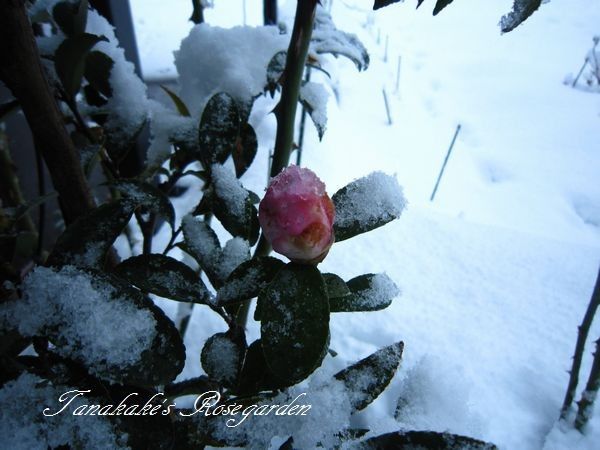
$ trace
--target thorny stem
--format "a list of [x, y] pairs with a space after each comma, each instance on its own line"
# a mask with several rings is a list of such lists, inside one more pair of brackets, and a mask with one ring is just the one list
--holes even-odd
[[[570, 373], [568, 386], [561, 410], [561, 419], [565, 420], [567, 416], [572, 403], [575, 396], [584, 349], [591, 325], [600, 303], [600, 268], [599, 271], [593, 293], [589, 303], [581, 325], [579, 327], [572, 367]], [[598, 358], [598, 351], [596, 351], [596, 361]]]
[[[271, 167], [270, 176], [274, 177], [288, 165], [293, 146], [295, 119], [301, 83], [313, 29], [317, 0], [298, 0], [297, 5], [293, 30], [287, 54], [281, 97], [275, 109], [275, 114], [277, 122], [277, 128], [275, 146]], [[272, 248], [262, 233], [253, 257], [267, 256]], [[244, 327], [247, 321], [250, 303], [246, 301], [241, 305], [236, 318], [238, 324]]]
[[575, 427], [582, 433], [591, 415], [598, 392], [600, 388], [600, 338], [596, 342], [596, 347], [592, 366], [585, 390], [583, 391], [581, 399], [578, 403], [578, 410], [575, 422]]

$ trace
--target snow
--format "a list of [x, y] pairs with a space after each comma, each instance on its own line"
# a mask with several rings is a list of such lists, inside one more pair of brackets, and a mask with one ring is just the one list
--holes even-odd
[[225, 246], [223, 249], [219, 264], [220, 274], [222, 279], [226, 279], [237, 266], [250, 259], [250, 247], [248, 241], [238, 237], [235, 237], [226, 242]]
[[[332, 373], [400, 338], [406, 343], [403, 364], [392, 384], [373, 405], [350, 419], [351, 426], [369, 426], [374, 434], [397, 430], [402, 424], [415, 428], [437, 428], [494, 442], [500, 449], [593, 450], [600, 440], [600, 419], [596, 411], [584, 436], [557, 421], [567, 382], [577, 329], [591, 295], [599, 263], [600, 233], [597, 223], [600, 193], [597, 181], [600, 104], [597, 96], [561, 84], [567, 74], [577, 75], [600, 23], [600, 5], [584, 0], [548, 3], [514, 31], [501, 36], [497, 20], [512, 8], [513, 0], [454, 2], [433, 18], [425, 4], [416, 12], [409, 1], [372, 13], [364, 1], [333, 1], [332, 14], [338, 28], [357, 34], [371, 54], [370, 69], [357, 75], [354, 65], [343, 59], [321, 61], [333, 79], [313, 70], [313, 81], [323, 83], [334, 92], [327, 103], [328, 129], [321, 143], [312, 127], [307, 127], [302, 161], [328, 185], [330, 195], [353, 180], [376, 170], [395, 173], [411, 206], [400, 219], [369, 233], [334, 245], [319, 269], [350, 279], [364, 273], [384, 272], [403, 290], [403, 298], [381, 312], [337, 313], [331, 319], [331, 347], [339, 356], [325, 359], [321, 370]], [[182, 22], [168, 40], [184, 33], [187, 2], [179, 7], [133, 0], [133, 10], [147, 8], [134, 18], [142, 41], [142, 57], [147, 76], [159, 76], [158, 67], [174, 72], [168, 53], [178, 46], [152, 34], [165, 14]], [[251, 117], [260, 143], [255, 165], [244, 175], [244, 186], [256, 192], [263, 192], [276, 122], [270, 112], [278, 100], [258, 99]], [[205, 339], [223, 327], [196, 308], [190, 322], [186, 344], [190, 361], [179, 378], [197, 376], [197, 356]], [[228, 26], [242, 22], [240, 3], [216, 3], [206, 20], [213, 25]], [[463, 125], [433, 204], [429, 198], [457, 123]], [[247, 0], [248, 23], [260, 24], [261, 2]], [[400, 394], [411, 403], [400, 424], [393, 417]], [[388, 127], [380, 91], [386, 87], [395, 124]], [[281, 19], [289, 21], [296, 2], [280, 1]], [[592, 345], [585, 347], [583, 378], [590, 372]], [[248, 324], [248, 341], [259, 337], [256, 323]], [[600, 336], [600, 326], [596, 320], [590, 337]], [[385, 36], [389, 39], [387, 62], [383, 61]], [[398, 90], [396, 84], [398, 57], [402, 57]]]
[[28, 275], [23, 284], [23, 298], [18, 301], [3, 304], [0, 310], [0, 323], [5, 327], [16, 325], [20, 334], [27, 337], [48, 333], [57, 337], [53, 342], [56, 346], [56, 350], [60, 355], [73, 357], [84, 362], [89, 371], [103, 379], [112, 380], [110, 373], [117, 368], [124, 369], [131, 366], [139, 361], [143, 352], [149, 349], [156, 334], [156, 323], [150, 311], [139, 309], [126, 298], [120, 298], [114, 287], [90, 275], [71, 266], [64, 266], [58, 271], [43, 267], [38, 267]]
[[[593, 450], [600, 441], [600, 416], [597, 408], [584, 435], [557, 421], [577, 331], [592, 290], [599, 262], [600, 234], [598, 225], [600, 114], [599, 96], [561, 84], [567, 73], [577, 74], [600, 22], [600, 5], [589, 0], [555, 1], [545, 5], [515, 31], [501, 36], [496, 22], [513, 4], [512, 0], [454, 2], [434, 19], [424, 7], [415, 12], [409, 1], [371, 13], [364, 1], [333, 1], [332, 13], [338, 27], [356, 34], [371, 52], [370, 70], [356, 75], [354, 65], [342, 59], [322, 62], [333, 80], [313, 70], [314, 81], [328, 83], [335, 95], [327, 100], [328, 130], [320, 144], [312, 127], [307, 127], [302, 162], [323, 178], [331, 192], [368, 173], [380, 170], [396, 174], [412, 206], [398, 221], [334, 246], [320, 268], [348, 279], [367, 272], [384, 272], [403, 289], [403, 300], [380, 312], [336, 314], [331, 318], [331, 346], [339, 356], [326, 359], [314, 378], [339, 369], [400, 338], [406, 343], [402, 367], [391, 386], [371, 407], [350, 418], [328, 416], [330, 405], [343, 405], [342, 395], [325, 394], [312, 402], [327, 409], [310, 427], [289, 426], [308, 449], [313, 434], [324, 433], [348, 421], [354, 426], [369, 426], [373, 433], [397, 430], [403, 424], [413, 428], [442, 429], [495, 442], [500, 449]], [[132, 1], [135, 23], [139, 35], [145, 76], [157, 78], [176, 73], [170, 54], [189, 30], [189, 2]], [[259, 99], [251, 116], [260, 143], [255, 165], [244, 176], [244, 185], [256, 192], [263, 192], [275, 123], [271, 112], [277, 100]], [[186, 336], [188, 362], [180, 379], [199, 375], [197, 356], [207, 338], [224, 327], [220, 320], [195, 307]], [[195, 45], [182, 92], [196, 117], [211, 91], [199, 66], [213, 54]], [[242, 23], [241, 2], [217, 2], [205, 17], [215, 27], [197, 27], [190, 36], [210, 35], [209, 45], [218, 49], [227, 34], [216, 27]], [[258, 87], [258, 64], [252, 72], [253, 87], [242, 85], [237, 61], [247, 62], [249, 51], [240, 56], [243, 45], [217, 55], [226, 75], [215, 80], [231, 82], [233, 91], [246, 95]], [[463, 125], [434, 202], [428, 200], [457, 123]], [[380, 90], [384, 86], [389, 94], [395, 125], [387, 126]], [[247, 0], [248, 23], [260, 23], [260, 2]], [[266, 445], [278, 420], [257, 426]], [[280, 1], [282, 20], [289, 20], [295, 1]], [[585, 350], [582, 379], [590, 372], [592, 343]], [[400, 396], [408, 406], [397, 422], [393, 417]], [[248, 342], [258, 336], [257, 323], [248, 324]], [[598, 320], [590, 333], [593, 339], [600, 334]], [[398, 57], [403, 67], [396, 87]], [[259, 56], [268, 62], [267, 53], [261, 44]], [[389, 40], [387, 62], [382, 42]], [[236, 31], [240, 36], [254, 33], [242, 28]], [[255, 32], [275, 36], [276, 30]]]
[[215, 192], [218, 198], [225, 201], [228, 212], [238, 217], [244, 217], [249, 197], [248, 191], [244, 189], [232, 170], [230, 168], [220, 164], [213, 164], [211, 168], [211, 179], [213, 183]]
[[346, 191], [338, 195], [335, 200], [336, 210], [335, 223], [341, 227], [346, 227], [357, 221], [365, 228], [376, 223], [381, 220], [386, 221], [399, 217], [406, 206], [406, 201], [401, 187], [396, 178], [378, 171], [352, 182]]
[[53, 416], [43, 415], [43, 411], [48, 409], [47, 413], [51, 414], [61, 409], [59, 397], [74, 388], [63, 386], [52, 386], [49, 382], [29, 373], [24, 373], [15, 380], [7, 382], [0, 390], [0, 436], [2, 436], [2, 447], [14, 450], [44, 450], [68, 445], [74, 448], [86, 448], [92, 450], [107, 450], [128, 448], [125, 441], [126, 436], [116, 434], [113, 426], [108, 419], [102, 416], [92, 415], [72, 416], [73, 410], [79, 406], [89, 404], [84, 397], [79, 396], [72, 401], [68, 409], [62, 413]]
[[387, 274], [376, 274], [370, 279], [370, 283], [367, 288], [354, 293], [352, 304], [362, 305], [357, 307], [358, 310], [371, 307], [372, 308], [385, 303], [400, 295], [400, 290], [393, 281]]
[[310, 116], [318, 130], [320, 136], [326, 131], [327, 119], [326, 107], [329, 94], [323, 85], [319, 83], [309, 82], [305, 82], [301, 87], [299, 95], [301, 101], [307, 103], [309, 106], [309, 112]]
[[182, 40], [180, 49], [175, 52], [175, 65], [179, 76], [180, 94], [193, 116], [199, 117], [206, 103], [211, 96], [219, 92], [225, 92], [241, 103], [246, 103], [254, 96], [262, 92], [267, 82], [266, 71], [269, 62], [276, 53], [287, 48], [289, 37], [280, 34], [276, 26], [258, 27], [239, 26], [228, 29], [208, 25], [204, 23], [194, 27], [186, 38]]
[[146, 86], [135, 73], [134, 65], [125, 59], [124, 49], [120, 48], [113, 28], [108, 21], [93, 9], [88, 14], [86, 33], [106, 36], [108, 42], [101, 41], [93, 48], [108, 55], [114, 62], [110, 76], [110, 83], [112, 90], [112, 95], [102, 108], [108, 110], [109, 118], [105, 126], [114, 134], [114, 139], [117, 143], [121, 140], [127, 141], [136, 134], [148, 116], [148, 100], [146, 94]]
[[234, 269], [240, 264], [250, 258], [250, 249], [248, 241], [238, 237], [234, 237], [227, 241], [224, 248], [222, 250], [215, 237], [209, 230], [209, 226], [203, 221], [188, 214], [182, 219], [182, 227], [185, 238], [185, 241], [193, 255], [203, 267], [208, 268], [211, 272], [215, 273], [219, 280], [225, 280]]

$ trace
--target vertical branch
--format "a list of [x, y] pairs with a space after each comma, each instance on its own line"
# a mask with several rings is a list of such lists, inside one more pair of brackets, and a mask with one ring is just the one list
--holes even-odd
[[[586, 340], [595, 315], [600, 304], [600, 268], [599, 270], [593, 293], [581, 324], [578, 328], [578, 335], [574, 354], [572, 367], [570, 371], [569, 382], [563, 404], [561, 410], [561, 419], [566, 419], [569, 410], [575, 396], [582, 359]], [[596, 360], [598, 357], [598, 351], [596, 351]]]
[[263, 21], [264, 25], [276, 25], [278, 17], [277, 12], [277, 0], [263, 0]]
[[275, 147], [271, 172], [271, 177], [275, 176], [288, 164], [293, 143], [295, 119], [301, 82], [312, 32], [317, 0], [298, 0], [294, 25], [290, 43], [288, 50], [284, 74], [285, 78], [282, 88], [281, 98], [275, 110], [275, 114], [277, 121], [277, 129]]
[[189, 20], [193, 22], [195, 24], [199, 24], [204, 22], [204, 7], [201, 0], [192, 0], [193, 10], [192, 14]]
[[596, 342], [596, 346], [593, 363], [585, 390], [583, 391], [581, 399], [578, 403], [578, 410], [575, 422], [575, 427], [582, 433], [591, 415], [598, 392], [600, 388], [600, 338]]
[[[293, 145], [295, 119], [301, 82], [313, 29], [317, 0], [298, 0], [297, 5], [293, 30], [287, 54], [282, 91], [280, 101], [274, 110], [277, 122], [277, 129], [275, 146], [270, 173], [271, 178], [275, 176], [288, 165]], [[271, 246], [262, 234], [259, 240], [254, 256], [267, 256], [271, 250]], [[247, 320], [249, 308], [249, 301], [241, 305], [236, 318], [237, 323], [244, 326]]]
[[24, 0], [3, 0], [0, 5], [0, 78], [12, 92], [20, 104], [33, 134], [35, 144], [43, 156], [51, 176], [53, 184], [59, 194], [59, 202], [65, 222], [69, 224], [80, 215], [95, 206], [94, 202], [81, 167], [78, 153], [65, 128], [61, 113], [46, 78], [36, 45], [31, 25], [26, 12]]

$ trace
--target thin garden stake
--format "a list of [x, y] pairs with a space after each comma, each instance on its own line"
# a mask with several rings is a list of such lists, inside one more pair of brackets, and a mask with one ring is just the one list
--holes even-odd
[[388, 125], [392, 125], [392, 120], [389, 105], [386, 90], [385, 92], [385, 88], [382, 89], [382, 90], [385, 107], [388, 120]]
[[446, 166], [459, 133], [461, 128], [461, 124], [458, 124], [454, 136], [450, 145], [444, 161], [431, 196], [430, 201], [433, 201], [438, 188]]
[[387, 62], [388, 58], [388, 51], [389, 35], [386, 35], [385, 44], [384, 56], [383, 61], [386, 62]]
[[574, 87], [575, 87], [577, 83], [589, 61], [590, 60], [586, 57], [582, 66], [578, 74], [574, 80], [571, 86]]
[[400, 76], [401, 70], [401, 57], [400, 55], [398, 56], [397, 73], [396, 79], [395, 92], [398, 93], [399, 93]]

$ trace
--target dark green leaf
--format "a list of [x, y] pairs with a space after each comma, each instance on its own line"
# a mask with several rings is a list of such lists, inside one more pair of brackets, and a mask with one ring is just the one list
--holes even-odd
[[512, 11], [502, 17], [500, 23], [501, 31], [504, 33], [512, 31], [531, 16], [542, 4], [542, 0], [514, 0]]
[[259, 204], [261, 200], [260, 198], [255, 192], [248, 190], [248, 191], [252, 204]]
[[380, 395], [390, 382], [395, 374], [401, 360], [404, 345], [402, 341], [379, 350], [366, 358], [359, 361], [353, 365], [339, 372], [335, 376], [336, 379], [341, 381], [345, 384], [348, 391], [351, 405], [354, 411], [361, 410], [367, 406]]
[[81, 216], [66, 229], [58, 239], [48, 260], [48, 264], [52, 266], [73, 265], [81, 267], [101, 267], [107, 252], [129, 221], [137, 204], [125, 199], [102, 205]]
[[365, 274], [352, 279], [346, 283], [352, 295], [341, 296], [329, 299], [330, 307], [331, 312], [341, 312], [374, 311], [384, 309], [390, 305], [392, 301], [400, 292], [394, 282], [385, 274]]
[[251, 246], [255, 244], [258, 238], [260, 227], [258, 220], [258, 213], [257, 209], [252, 203], [250, 196], [248, 195], [246, 200], [245, 209], [241, 215], [234, 214], [229, 206], [230, 198], [220, 196], [213, 190], [213, 211], [215, 215], [219, 220], [225, 229], [234, 236], [243, 238], [249, 242]]
[[174, 398], [187, 395], [199, 395], [206, 392], [219, 389], [219, 385], [212, 381], [207, 376], [203, 375], [198, 377], [192, 378], [165, 386], [164, 391], [165, 396]]
[[148, 183], [130, 180], [116, 182], [113, 186], [122, 193], [125, 197], [130, 199], [138, 205], [142, 206], [152, 213], [163, 216], [172, 228], [174, 227], [175, 215], [174, 208], [169, 199], [160, 189]]
[[329, 335], [329, 309], [325, 285], [321, 273], [313, 266], [290, 263], [281, 270], [267, 288], [260, 294], [262, 306], [261, 339], [265, 359], [271, 371], [280, 379], [291, 385], [299, 382], [306, 378], [320, 365], [327, 350]]
[[240, 135], [233, 151], [232, 156], [236, 172], [236, 177], [239, 178], [243, 175], [250, 166], [256, 155], [258, 146], [256, 133], [250, 124], [247, 123], [242, 126]]
[[224, 306], [234, 304], [256, 297], [273, 279], [277, 274], [285, 265], [281, 260], [269, 256], [253, 258], [247, 261], [238, 266], [229, 276], [217, 294], [217, 305]]
[[166, 94], [170, 97], [176, 107], [178, 111], [181, 116], [190, 117], [191, 115], [188, 108], [180, 97], [171, 90], [162, 84], [161, 87]]
[[210, 299], [210, 294], [200, 279], [199, 275], [186, 265], [170, 257], [160, 254], [148, 254], [129, 258], [122, 262], [114, 268], [114, 273], [143, 291], [150, 292], [159, 296], [185, 302], [196, 303], [207, 303]]
[[266, 91], [270, 92], [271, 96], [273, 96], [280, 84], [284, 71], [286, 63], [287, 55], [287, 51], [280, 51], [273, 56], [269, 63], [267, 67], [267, 84], [265, 88]]
[[497, 450], [497, 446], [479, 440], [464, 436], [447, 433], [442, 433], [430, 431], [409, 431], [407, 432], [394, 432], [370, 438], [364, 441], [355, 444], [350, 448], [353, 450], [374, 450], [407, 449], [448, 450], [464, 449], [475, 450]]
[[440, 12], [447, 6], [454, 1], [452, 0], [437, 0], [433, 13], [434, 17], [436, 15]]
[[219, 240], [215, 232], [206, 221], [185, 217], [182, 223], [182, 227], [185, 245], [180, 247], [194, 258], [202, 269], [207, 275], [213, 285], [220, 286], [222, 280], [217, 267], [222, 254], [222, 251]]
[[15, 110], [20, 106], [19, 101], [15, 99], [2, 104], [0, 104], [0, 120], [2, 120], [10, 113]]
[[81, 0], [77, 2], [72, 2], [66, 1], [56, 4], [52, 12], [54, 20], [63, 32], [68, 36], [84, 33], [87, 22], [88, 0]]
[[114, 62], [109, 56], [102, 52], [98, 51], [90, 51], [86, 58], [84, 74], [85, 78], [94, 89], [109, 99], [112, 95], [112, 88], [110, 82], [110, 77]]
[[57, 49], [55, 55], [55, 68], [66, 94], [70, 99], [74, 99], [80, 88], [82, 82], [85, 66], [86, 57], [89, 51], [100, 41], [109, 41], [103, 36], [97, 36], [92, 34], [84, 33], [66, 38]]
[[330, 300], [330, 308], [331, 312], [335, 311], [331, 308], [331, 299], [348, 296], [352, 293], [342, 278], [335, 274], [329, 273], [322, 274], [326, 286], [328, 297]]
[[34, 208], [58, 196], [58, 192], [54, 191], [41, 196], [36, 198], [25, 205], [22, 205], [17, 208], [15, 212], [14, 220], [19, 220], [27, 213]]
[[235, 390], [236, 394], [244, 396], [256, 394], [261, 391], [278, 389], [284, 387], [284, 383], [279, 380], [270, 372], [265, 359], [260, 338], [251, 344], [247, 350], [241, 372], [239, 378], [239, 384]]
[[200, 159], [207, 164], [211, 164], [217, 162], [224, 163], [234, 149], [240, 130], [240, 121], [238, 108], [234, 99], [229, 95], [225, 93], [216, 93], [208, 102], [204, 110], [200, 121], [199, 132]]
[[201, 359], [202, 367], [211, 379], [216, 381], [227, 387], [231, 387], [236, 385], [246, 351], [246, 344], [244, 332], [232, 332], [230, 331], [226, 333], [218, 333], [212, 336], [208, 339], [203, 347], [201, 354]]
[[[94, 88], [89, 84], [88, 84], [83, 87], [83, 92], [85, 99], [86, 103], [91, 106], [101, 107], [107, 104], [108, 99], [101, 94]], [[93, 115], [93, 120], [102, 126], [106, 121], [107, 114], [97, 113]]]
[[[373, 10], [376, 10], [384, 7], [398, 2], [403, 1], [404, 0], [374, 0]], [[423, 0], [419, 0], [419, 5], [416, 7], [418, 7]]]

